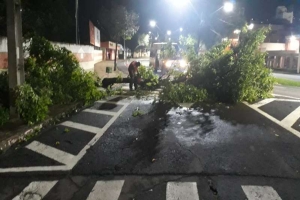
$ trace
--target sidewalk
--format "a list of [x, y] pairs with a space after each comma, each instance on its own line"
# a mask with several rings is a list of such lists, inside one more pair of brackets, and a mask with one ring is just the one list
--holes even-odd
[[[123, 78], [127, 77], [127, 69], [126, 71], [121, 69], [120, 71], [119, 66], [120, 65], [124, 65], [125, 60], [118, 60], [117, 63], [117, 69], [118, 70], [114, 71], [114, 61], [103, 61], [96, 63], [94, 67], [94, 71], [101, 79], [106, 78], [111, 78], [118, 77], [120, 74]], [[112, 73], [108, 74], [106, 72], [106, 67], [112, 67]]]

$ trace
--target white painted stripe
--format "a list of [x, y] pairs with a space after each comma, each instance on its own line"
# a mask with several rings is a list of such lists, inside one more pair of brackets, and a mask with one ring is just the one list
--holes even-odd
[[108, 115], [115, 116], [113, 115], [117, 114], [117, 112], [113, 112], [101, 110], [89, 109], [87, 109], [82, 111], [92, 113], [99, 114]]
[[279, 96], [289, 98], [296, 99], [300, 100], [300, 98], [296, 97], [289, 96], [277, 94], [273, 94], [273, 96]]
[[169, 200], [199, 200], [199, 197], [197, 188], [197, 184], [194, 182], [168, 182], [167, 185], [167, 190], [166, 199]]
[[67, 165], [63, 165], [61, 166], [46, 166], [28, 167], [22, 167], [6, 168], [2, 168], [0, 169], [0, 173], [13, 173], [28, 172], [45, 171], [58, 171], [65, 172], [70, 170]]
[[292, 112], [285, 118], [280, 122], [282, 123], [286, 126], [292, 127], [300, 117], [300, 107], [299, 107]]
[[75, 156], [60, 150], [44, 144], [37, 141], [34, 141], [27, 145], [26, 148], [36, 152], [54, 160], [55, 160], [66, 165], [73, 159], [74, 159]]
[[126, 103], [124, 103], [113, 101], [96, 101], [96, 103], [103, 103], [101, 104], [106, 103], [111, 104], [122, 105], [126, 105]]
[[98, 181], [95, 185], [88, 197], [87, 200], [118, 200], [119, 197], [124, 183], [124, 180], [115, 180], [113, 181]]
[[292, 102], [300, 102], [300, 100], [292, 99], [277, 99], [274, 101], [279, 101]]
[[246, 102], [243, 103], [248, 106], [265, 117], [279, 125], [295, 135], [300, 138], [300, 132], [297, 131], [289, 126], [287, 126], [280, 121], [264, 112], [258, 108], [251, 105]]
[[96, 134], [100, 132], [101, 132], [102, 129], [97, 127], [87, 125], [74, 122], [68, 121], [61, 123], [60, 125], [66, 126], [77, 129], [85, 131]]
[[93, 145], [101, 138], [103, 134], [115, 121], [120, 115], [127, 107], [130, 103], [123, 104], [121, 105], [125, 105], [117, 112], [117, 114], [113, 116], [107, 124], [101, 129], [98, 128], [80, 124], [72, 122], [65, 122], [61, 124], [70, 127], [79, 129], [85, 127], [86, 131], [91, 132], [92, 129], [96, 135], [95, 136], [80, 152], [77, 156], [75, 156], [73, 160], [66, 165], [60, 166], [46, 166], [26, 167], [2, 168], [0, 168], [0, 173], [13, 173], [34, 172], [47, 172], [51, 171], [51, 172], [55, 171], [66, 172], [70, 171], [77, 163], [86, 153], [89, 148]]
[[83, 148], [75, 158], [76, 159], [73, 159], [72, 163], [69, 163], [70, 168], [72, 169], [81, 158], [86, 154], [87, 150], [97, 142], [102, 136], [109, 127], [115, 122], [122, 112], [126, 109], [129, 104], [125, 104], [117, 113], [117, 114], [112, 117], [106, 125], [102, 128], [100, 132], [98, 132], [94, 138]]
[[258, 107], [256, 108], [263, 106], [272, 102], [276, 99], [273, 98], [268, 98], [270, 99], [265, 99], [261, 101], [254, 104], [251, 104], [252, 107]]
[[248, 199], [249, 200], [282, 200], [280, 196], [278, 194], [272, 187], [266, 186], [242, 186], [242, 188]]
[[19, 195], [12, 199], [15, 200], [22, 200], [26, 199], [35, 200], [39, 200], [46, 196], [48, 192], [52, 189], [57, 182], [58, 181], [43, 181], [39, 182], [31, 182]]

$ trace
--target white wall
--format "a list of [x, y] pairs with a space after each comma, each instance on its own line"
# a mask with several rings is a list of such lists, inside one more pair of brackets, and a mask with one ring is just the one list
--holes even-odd
[[287, 48], [286, 47], [285, 43], [263, 43], [260, 47], [260, 51], [264, 52], [269, 51], [283, 51]]
[[5, 37], [0, 37], [0, 52], [8, 52], [7, 47], [7, 38]]

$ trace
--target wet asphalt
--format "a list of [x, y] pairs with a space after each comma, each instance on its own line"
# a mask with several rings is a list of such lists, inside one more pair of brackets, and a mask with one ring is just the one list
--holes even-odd
[[[241, 104], [234, 106], [218, 104], [214, 105], [194, 105], [192, 109], [173, 107], [169, 105], [157, 103], [153, 105], [153, 101], [133, 101], [111, 128], [107, 130], [105, 135], [93, 146], [89, 150], [82, 160], [73, 169], [72, 173], [78, 175], [108, 175], [112, 174], [125, 175], [163, 175], [168, 174], [172, 175], [193, 174], [226, 175], [261, 176], [283, 178], [300, 178], [300, 155], [296, 152], [300, 152], [300, 139], [245, 105]], [[132, 112], [138, 108], [144, 115], [137, 117], [133, 117]]]
[[[118, 97], [111, 101], [130, 104], [94, 145], [89, 147], [86, 154], [69, 173], [57, 177], [57, 173], [37, 174], [0, 175], [0, 199], [11, 199], [18, 194], [32, 181], [51, 180], [59, 180], [58, 184], [46, 195], [44, 199], [86, 199], [98, 180], [125, 180], [119, 200], [131, 199], [154, 200], [161, 200], [166, 199], [166, 184], [171, 181], [196, 182], [200, 199], [230, 199], [234, 200], [247, 198], [240, 186], [249, 185], [272, 186], [282, 199], [300, 199], [300, 139], [288, 131], [244, 104], [231, 105], [217, 104], [194, 104], [190, 109], [157, 102], [151, 97], [142, 99]], [[84, 131], [57, 125], [34, 139], [45, 144], [75, 155], [92, 139], [94, 135]], [[57, 166], [62, 164], [37, 153], [21, 147], [0, 157], [0, 167], [47, 166]], [[299, 106], [299, 103], [275, 102], [259, 108], [275, 118], [282, 119]], [[101, 128], [112, 117], [107, 115], [96, 115], [92, 113], [81, 112], [67, 120]], [[123, 106], [109, 103], [97, 103], [90, 109], [118, 112]], [[300, 118], [293, 126], [297, 131], [300, 123]], [[137, 109], [141, 116], [132, 116]]]

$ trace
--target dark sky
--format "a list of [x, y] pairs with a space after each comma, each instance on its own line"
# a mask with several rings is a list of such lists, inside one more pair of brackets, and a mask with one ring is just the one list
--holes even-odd
[[[173, 2], [180, 2], [185, 0], [81, 0], [91, 5], [83, 12], [97, 12], [103, 4], [104, 5], [109, 4], [114, 1], [118, 4], [121, 4], [138, 13], [140, 17], [140, 22], [139, 24], [140, 28], [139, 33], [146, 33], [149, 31], [155, 32], [149, 25], [149, 20], [153, 19], [157, 21], [157, 24], [161, 30], [161, 33], [166, 33], [166, 30], [172, 30], [173, 32], [181, 27], [185, 30], [191, 27], [196, 27], [199, 25], [195, 21], [200, 16], [203, 11], [204, 15], [209, 15], [223, 5], [224, 0], [189, 0], [193, 6], [175, 6]], [[235, 9], [237, 12], [243, 8], [245, 9], [245, 17], [248, 21], [253, 18], [256, 21], [266, 21], [267, 19], [272, 20], [275, 16], [277, 6], [282, 5], [288, 6], [294, 3], [294, 9], [295, 11], [299, 10], [299, 6], [300, 0], [231, 0], [236, 4]], [[215, 14], [221, 19], [226, 19], [226, 14], [221, 10]], [[136, 43], [136, 35], [132, 42]], [[160, 32], [157, 28], [157, 32]], [[136, 44], [132, 44], [133, 47]]]
[[[120, 2], [124, 4], [133, 9], [140, 14], [141, 30], [145, 31], [147, 28], [149, 19], [155, 19], [160, 27], [167, 29], [174, 29], [184, 25], [184, 24], [188, 23], [188, 19], [192, 14], [194, 18], [195, 11], [191, 10], [191, 6], [185, 7], [184, 6], [178, 7], [174, 6], [174, 2], [184, 0], [121, 0]], [[241, 7], [245, 7], [245, 15], [246, 19], [250, 20], [252, 18], [259, 21], [264, 21], [267, 19], [271, 19], [275, 17], [276, 9], [277, 6], [282, 5], [288, 6], [294, 3], [295, 10], [297, 10], [300, 0], [236, 0], [236, 9], [241, 9]], [[219, 8], [222, 4], [224, 0], [190, 0], [193, 5], [195, 6], [196, 12], [200, 14], [202, 10], [205, 12], [210, 13]], [[198, 2], [203, 2], [201, 4]]]

